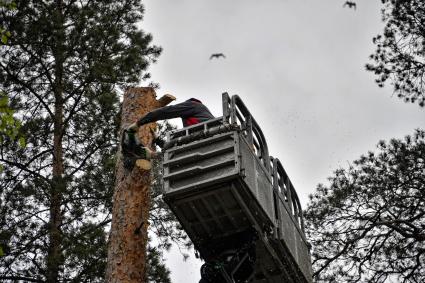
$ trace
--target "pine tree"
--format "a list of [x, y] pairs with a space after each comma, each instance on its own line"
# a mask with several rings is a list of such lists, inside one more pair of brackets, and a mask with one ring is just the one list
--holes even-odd
[[[163, 261], [162, 263], [163, 252], [169, 250], [174, 243], [180, 250], [184, 259], [188, 257], [187, 251], [192, 247], [192, 243], [172, 212], [164, 202], [162, 196], [163, 192], [162, 165], [162, 154], [152, 161], [152, 179], [150, 195], [151, 201], [149, 219], [149, 234], [156, 239], [157, 244], [155, 247], [150, 242], [147, 249], [147, 261], [146, 282], [151, 282], [164, 283], [171, 282], [170, 276], [170, 272]], [[158, 129], [156, 133], [158, 144], [163, 144], [165, 141], [165, 136], [167, 132], [177, 128], [166, 121], [158, 124]], [[160, 151], [159, 146], [156, 151]]]
[[[123, 158], [120, 154], [116, 167], [116, 178], [113, 199], [112, 219], [108, 250], [108, 259], [106, 277], [106, 282], [142, 282], [146, 276], [147, 266], [147, 256], [148, 229], [150, 225], [149, 218], [158, 224], [158, 220], [164, 220], [160, 225], [171, 227], [176, 225], [171, 223], [174, 219], [163, 219], [164, 214], [160, 211], [152, 213], [152, 184], [161, 182], [161, 176], [155, 175], [159, 168], [154, 168], [153, 175], [150, 166], [146, 166], [146, 160], [138, 160], [133, 167], [124, 166]], [[121, 118], [121, 128], [122, 132], [129, 125], [148, 112], [168, 104], [175, 98], [170, 95], [165, 95], [157, 100], [156, 94], [152, 88], [129, 88], [124, 95]], [[153, 132], [157, 129], [156, 123], [150, 123], [138, 129], [137, 136], [145, 146], [151, 147], [154, 140]], [[177, 233], [170, 230], [166, 237], [173, 237]]]
[[[18, 137], [19, 130], [20, 126], [20, 122], [14, 117], [14, 113], [13, 109], [9, 106], [9, 99], [7, 95], [0, 90], [0, 134], [5, 135], [11, 139], [14, 139]], [[0, 25], [0, 46], [7, 44], [9, 38], [11, 34], [7, 29]], [[7, 2], [0, 0], [0, 8], [7, 10], [11, 10], [15, 8], [15, 4], [12, 2]], [[19, 140], [22, 147], [24, 145], [24, 140], [21, 136]], [[0, 254], [2, 254], [2, 249], [0, 245]], [[0, 172], [3, 168], [0, 163]]]
[[138, 26], [144, 11], [140, 0], [107, 1], [75, 1], [71, 0], [39, 1], [26, 1], [16, 1], [16, 10], [0, 9], [2, 24], [12, 35], [0, 51], [0, 81], [2, 89], [7, 93], [18, 116], [22, 121], [21, 134], [26, 137], [27, 148], [21, 148], [10, 138], [3, 136], [0, 147], [0, 162], [5, 167], [0, 177], [0, 244], [5, 255], [0, 258], [0, 281], [53, 282], [65, 280], [75, 282], [102, 282], [106, 261], [106, 239], [105, 228], [110, 222], [110, 215], [117, 136], [120, 87], [134, 84], [147, 77], [146, 68], [160, 53], [161, 49], [151, 44], [151, 36], [140, 30]]
[[425, 282], [425, 131], [417, 130], [414, 135], [408, 136], [403, 140], [393, 139], [389, 142], [380, 141], [378, 153], [370, 152], [354, 162], [348, 169], [338, 169], [330, 179], [329, 185], [319, 185], [309, 204], [305, 214], [307, 236], [313, 247], [312, 255], [313, 259], [314, 275], [317, 282]]
[[163, 255], [161, 249], [149, 245], [147, 249], [147, 260], [146, 267], [145, 282], [166, 283], [171, 283], [170, 275], [170, 271], [165, 265], [162, 261], [162, 257]]
[[367, 70], [374, 72], [379, 77], [375, 80], [381, 88], [385, 83], [390, 82], [393, 86], [395, 94], [407, 102], [418, 103], [421, 107], [425, 107], [425, 9], [425, 2], [422, 0], [382, 0], [382, 17], [385, 24], [384, 30], [382, 34], [376, 36], [373, 41], [377, 48], [374, 54], [370, 56], [373, 62], [366, 65]]
[[[169, 250], [174, 243], [180, 250], [184, 259], [188, 257], [186, 251], [192, 247], [192, 243], [173, 213], [169, 208], [162, 198], [163, 190], [163, 183], [161, 167], [162, 167], [162, 155], [158, 155], [160, 156], [152, 162], [152, 166], [153, 178], [151, 188], [151, 196], [152, 204], [151, 202], [149, 221], [150, 222], [149, 229], [150, 233], [156, 237], [159, 243], [158, 247], [162, 250]], [[157, 139], [162, 143], [164, 143], [166, 133], [177, 128], [166, 121], [163, 123], [158, 123]]]

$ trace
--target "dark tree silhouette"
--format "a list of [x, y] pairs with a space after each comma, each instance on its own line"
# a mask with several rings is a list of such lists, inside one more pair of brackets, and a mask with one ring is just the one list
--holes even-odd
[[307, 234], [313, 248], [312, 252], [314, 272], [314, 276], [317, 282], [387, 282], [388, 278], [400, 282], [425, 282], [425, 131], [417, 130], [412, 136], [408, 136], [403, 140], [392, 139], [389, 143], [381, 141], [378, 146], [380, 151], [376, 153], [371, 152], [357, 160], [347, 169], [338, 169], [330, 179], [330, 185], [319, 185], [315, 194], [310, 196], [310, 202], [305, 213]]
[[0, 174], [0, 241], [4, 254], [0, 259], [0, 282], [103, 282], [106, 259], [106, 230], [109, 223], [114, 174], [114, 158], [116, 153], [120, 87], [138, 83], [144, 77], [148, 77], [147, 68], [160, 54], [161, 49], [151, 44], [152, 36], [142, 31], [139, 26], [144, 11], [140, 0], [106, 1], [93, 0], [71, 1], [67, 0], [43, 1], [15, 0], [16, 10], [0, 8], [1, 25], [12, 34], [6, 44], [0, 47], [0, 87], [6, 92], [17, 115], [22, 122], [21, 132], [26, 138], [27, 147], [21, 148], [7, 136], [0, 137], [0, 164], [5, 168]]
[[383, 19], [385, 26], [383, 33], [375, 37], [373, 41], [377, 48], [374, 54], [369, 57], [373, 62], [366, 65], [367, 70], [374, 72], [377, 76], [376, 81], [381, 88], [388, 81], [392, 84], [396, 95], [407, 102], [418, 103], [421, 107], [425, 107], [425, 1], [421, 0], [382, 0], [383, 6]]
[[[7, 95], [0, 90], [0, 134], [5, 135], [14, 141], [17, 137], [19, 132], [20, 125], [20, 121], [15, 118], [13, 109], [10, 107], [9, 103], [10, 101]], [[0, 45], [6, 45], [11, 35], [9, 31], [0, 25]], [[6, 10], [12, 10], [16, 8], [14, 2], [7, 2], [3, 0], [0, 0], [0, 9]], [[24, 144], [24, 137], [19, 137], [20, 142], [23, 147]], [[3, 169], [0, 163], [0, 171]], [[1, 246], [0, 247], [0, 254], [2, 253]], [[0, 143], [1, 141], [1, 135], [0, 137]]]

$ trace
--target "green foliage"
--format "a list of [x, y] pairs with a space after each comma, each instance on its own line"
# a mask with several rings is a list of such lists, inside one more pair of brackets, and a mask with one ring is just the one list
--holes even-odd
[[65, 241], [64, 246], [67, 247], [64, 251], [66, 261], [65, 266], [67, 267], [68, 271], [73, 273], [71, 282], [103, 282], [104, 271], [106, 267], [107, 251], [107, 239], [105, 232], [98, 227], [99, 223], [93, 223], [87, 222], [82, 224], [80, 229], [71, 231]]
[[8, 40], [8, 39], [11, 35], [9, 31], [5, 30], [4, 29], [0, 27], [1, 40], [0, 40], [2, 44], [7, 44]]
[[14, 1], [8, 0], [0, 0], [0, 8], [5, 8], [10, 10], [15, 9], [16, 9], [16, 3]]
[[425, 131], [417, 130], [412, 136], [408, 136], [403, 140], [394, 139], [388, 142], [381, 141], [378, 145], [379, 153], [371, 152], [357, 160], [347, 169], [338, 169], [330, 179], [330, 185], [319, 185], [315, 194], [310, 196], [311, 199], [305, 214], [307, 235], [313, 246], [312, 252], [314, 273], [317, 282], [425, 282], [425, 276], [425, 157]]
[[[20, 127], [19, 121], [16, 120], [13, 116], [14, 112], [13, 111], [9, 106], [9, 98], [5, 95], [1, 93], [0, 94], [0, 133], [1, 135], [5, 135], [10, 138], [13, 139], [18, 135], [19, 125]], [[0, 136], [0, 141], [2, 140], [2, 136]]]
[[[3, 27], [13, 35], [0, 50], [0, 88], [9, 95], [9, 104], [22, 124], [19, 132], [27, 140], [5, 138], [0, 141], [0, 162], [4, 167], [0, 175], [0, 243], [5, 254], [0, 259], [0, 281], [13, 277], [26, 281], [46, 281], [48, 247], [52, 244], [49, 235], [52, 217], [60, 218], [59, 232], [61, 239], [58, 243], [61, 261], [53, 262], [60, 270], [56, 281], [87, 282], [103, 282], [106, 256], [106, 235], [110, 219], [111, 203], [114, 181], [114, 168], [118, 139], [120, 96], [122, 88], [139, 83], [140, 79], [149, 77], [145, 70], [159, 56], [161, 49], [151, 44], [152, 37], [139, 29], [144, 10], [140, 0], [106, 1], [36, 1], [18, 0], [14, 10], [0, 9]], [[63, 173], [60, 177], [61, 187], [54, 182], [53, 169], [54, 136], [61, 141], [62, 154], [58, 156], [63, 162]], [[60, 192], [60, 212], [56, 215], [52, 211], [52, 192]], [[62, 119], [58, 126], [58, 109], [62, 111]]]
[[375, 37], [373, 41], [377, 47], [376, 52], [369, 57], [374, 62], [366, 65], [367, 70], [374, 72], [377, 76], [376, 82], [382, 87], [389, 80], [393, 86], [395, 94], [407, 102], [418, 103], [421, 107], [425, 107], [425, 2], [422, 0], [382, 0], [383, 6], [382, 12], [385, 25], [383, 33]]
[[[9, 106], [9, 98], [4, 93], [0, 92], [0, 142], [3, 140], [4, 136], [13, 140], [13, 139], [17, 138], [20, 126], [20, 122], [13, 116], [14, 112]], [[11, 34], [9, 31], [0, 26], [0, 46], [3, 44], [7, 44], [9, 37], [10, 39]], [[16, 8], [15, 2], [0, 1], [0, 9], [5, 11], [8, 10], [12, 10]], [[25, 147], [25, 139], [21, 136], [18, 140], [21, 147]], [[0, 163], [0, 171], [2, 171], [2, 166]]]
[[[162, 175], [161, 166], [162, 158], [154, 160], [152, 169], [153, 175], [153, 180], [151, 190], [151, 197], [152, 201], [149, 219], [150, 224], [149, 229], [150, 234], [154, 235], [159, 243], [158, 248], [162, 250], [169, 250], [173, 243], [177, 245], [182, 253], [184, 260], [188, 257], [186, 251], [192, 247], [192, 243], [172, 212], [165, 203], [162, 198], [163, 190]], [[165, 140], [165, 132], [175, 129], [175, 128], [167, 122], [163, 123], [159, 123], [158, 135], [157, 135], [160, 140]]]
[[162, 257], [162, 251], [155, 247], [149, 245], [147, 249], [147, 262], [146, 269], [147, 267], [146, 278], [146, 282], [153, 283], [171, 283], [170, 272], [167, 268], [163, 262]]
[[[7, 30], [0, 26], [0, 45], [3, 44], [7, 44], [8, 40], [11, 36], [11, 33]], [[0, 9], [3, 10], [11, 10], [16, 9], [16, 5], [14, 2], [10, 1], [4, 1], [0, 0]]]
[[[21, 122], [14, 117], [14, 112], [9, 105], [9, 98], [4, 94], [0, 93], [0, 143], [6, 139], [17, 142], [23, 149], [26, 145], [24, 137], [20, 133]], [[0, 163], [0, 172], [2, 171], [3, 167]]]

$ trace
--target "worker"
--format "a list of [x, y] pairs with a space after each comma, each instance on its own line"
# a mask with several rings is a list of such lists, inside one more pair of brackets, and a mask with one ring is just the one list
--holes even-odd
[[[138, 120], [138, 121], [130, 125], [126, 130], [135, 132], [139, 127], [148, 123], [155, 122], [161, 120], [176, 118], [181, 118], [183, 122], [183, 126], [185, 127], [197, 124], [214, 118], [209, 109], [199, 100], [195, 98], [191, 98], [179, 104], [162, 107], [149, 112]], [[151, 151], [147, 148], [145, 148], [146, 152], [146, 159], [150, 159], [155, 157], [155, 153]]]

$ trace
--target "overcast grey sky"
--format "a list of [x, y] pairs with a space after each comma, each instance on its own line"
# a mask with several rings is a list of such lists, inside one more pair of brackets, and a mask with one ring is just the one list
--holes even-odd
[[[239, 94], [261, 127], [266, 137], [271, 155], [280, 159], [291, 179], [305, 209], [308, 194], [313, 193], [318, 183], [325, 183], [335, 169], [343, 167], [369, 150], [374, 150], [379, 140], [400, 137], [413, 133], [415, 128], [425, 128], [425, 110], [414, 104], [406, 104], [392, 95], [391, 87], [380, 89], [374, 82], [373, 74], [366, 72], [364, 66], [373, 50], [372, 37], [382, 30], [379, 0], [357, 0], [357, 10], [342, 8], [344, 0], [232, 0], [145, 0], [146, 13], [142, 28], [153, 35], [155, 44], [162, 46], [164, 50], [158, 62], [150, 68], [153, 80], [161, 85], [158, 94], [170, 93], [176, 96], [178, 102], [193, 97], [201, 99], [211, 110], [215, 116], [221, 116], [221, 93]], [[173, 283], [198, 282], [200, 263], [193, 259], [185, 262], [174, 252], [167, 256], [167, 265], [171, 268]], [[226, 55], [226, 59], [208, 60], [211, 54], [221, 52]]]

